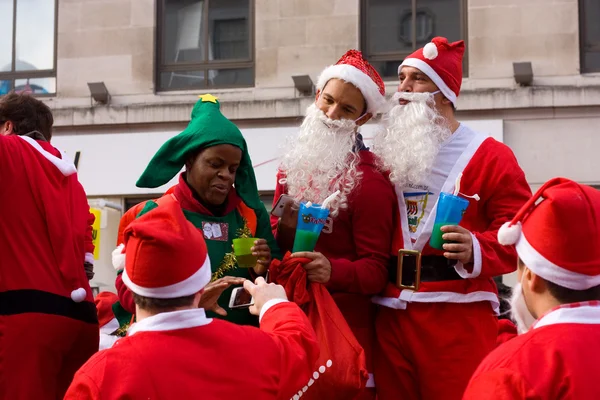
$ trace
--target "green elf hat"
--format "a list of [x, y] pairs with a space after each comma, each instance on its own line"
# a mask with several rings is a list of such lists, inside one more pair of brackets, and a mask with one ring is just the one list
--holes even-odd
[[215, 96], [209, 94], [205, 94], [200, 96], [191, 113], [191, 121], [183, 132], [165, 142], [154, 156], [135, 185], [141, 188], [156, 188], [169, 182], [181, 169], [191, 154], [203, 149], [218, 145], [225, 144], [236, 146], [242, 150], [242, 159], [236, 174], [235, 187], [238, 194], [247, 206], [256, 210], [264, 205], [258, 195], [258, 190], [255, 176], [245, 139], [237, 126], [225, 117], [220, 110], [220, 104]]

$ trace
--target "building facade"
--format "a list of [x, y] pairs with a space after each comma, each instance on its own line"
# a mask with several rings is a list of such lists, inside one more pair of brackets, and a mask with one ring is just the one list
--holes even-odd
[[[320, 71], [352, 47], [360, 49], [385, 77], [388, 95], [397, 88], [397, 67], [404, 57], [437, 35], [467, 42], [463, 84], [457, 107], [459, 119], [503, 141], [513, 149], [533, 189], [553, 176], [565, 176], [591, 185], [600, 185], [600, 133], [600, 25], [600, 2], [596, 0], [13, 0], [0, 3], [0, 94], [12, 89], [37, 92], [51, 107], [55, 116], [55, 145], [77, 160], [80, 178], [94, 206], [101, 210], [99, 264], [106, 269], [96, 280], [101, 289], [111, 287], [110, 259], [120, 212], [141, 199], [154, 197], [167, 186], [151, 191], [136, 188], [134, 183], [159, 145], [185, 127], [198, 94], [209, 92], [219, 97], [224, 114], [239, 125], [247, 139], [261, 190], [267, 203], [271, 200], [279, 149], [286, 135], [293, 134], [314, 97], [295, 88], [292, 76], [309, 76], [315, 83]], [[530, 63], [533, 75], [527, 87], [516, 83], [513, 63]], [[93, 99], [88, 83], [103, 83], [111, 98], [104, 104]], [[365, 126], [364, 135], [369, 137], [376, 125]]]

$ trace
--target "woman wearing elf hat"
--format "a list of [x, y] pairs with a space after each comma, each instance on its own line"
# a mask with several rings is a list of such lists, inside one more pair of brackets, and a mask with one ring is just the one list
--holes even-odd
[[[264, 275], [273, 256], [278, 256], [278, 250], [271, 231], [268, 213], [259, 197], [255, 176], [245, 140], [237, 126], [221, 114], [219, 102], [213, 95], [202, 95], [192, 110], [190, 123], [184, 131], [169, 140], [159, 149], [137, 182], [138, 187], [154, 188], [166, 184], [185, 166], [185, 171], [180, 174], [179, 181], [166, 195], [155, 201], [148, 201], [131, 210], [124, 216], [120, 225], [120, 231], [136, 216], [140, 216], [164, 203], [175, 201], [180, 205], [189, 221], [202, 231], [206, 241], [211, 262], [213, 283], [238, 284], [252, 275]], [[232, 240], [239, 237], [257, 237], [252, 253], [259, 258], [255, 268], [239, 268], [232, 251]], [[232, 310], [227, 306], [232, 288], [228, 287], [219, 300], [219, 304], [211, 315], [221, 317], [240, 324], [257, 324], [257, 319], [245, 310]], [[135, 312], [131, 292], [124, 286], [119, 274], [116, 284], [121, 304], [128, 312]], [[124, 264], [122, 258], [117, 255], [114, 260], [115, 268], [122, 270]]]
[[513, 290], [512, 314], [522, 335], [507, 342], [490, 354], [481, 364], [471, 380], [463, 399], [567, 399], [590, 400], [600, 399], [600, 369], [597, 364], [600, 353], [600, 191], [564, 178], [555, 178], [543, 185], [529, 202], [525, 204], [511, 222], [507, 222], [498, 232], [498, 239], [501, 244], [516, 248], [519, 257], [518, 268], [518, 283]]

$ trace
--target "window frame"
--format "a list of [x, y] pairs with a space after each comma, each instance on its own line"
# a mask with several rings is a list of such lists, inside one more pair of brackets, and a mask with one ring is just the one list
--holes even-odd
[[[412, 43], [413, 49], [409, 52], [385, 52], [374, 54], [370, 54], [368, 48], [368, 32], [367, 25], [369, 13], [369, 0], [360, 0], [360, 47], [366, 59], [370, 62], [381, 62], [398, 60], [402, 60], [417, 49], [416, 39], [417, 28], [416, 21], [418, 10], [417, 5], [419, 0], [411, 0], [412, 18]], [[467, 49], [468, 47], [468, 0], [458, 0], [460, 9], [459, 12], [461, 18], [460, 23], [460, 30]], [[469, 68], [468, 57], [468, 51], [465, 51], [463, 62], [463, 77], [468, 77]], [[382, 77], [384, 81], [391, 81], [392, 77]]]
[[54, 56], [53, 65], [52, 69], [27, 71], [15, 71], [16, 59], [17, 9], [17, 4], [19, 0], [13, 0], [12, 37], [12, 61], [11, 71], [0, 71], [0, 81], [8, 80], [12, 80], [12, 87], [11, 91], [15, 91], [15, 80], [20, 79], [55, 78], [55, 92], [51, 93], [31, 93], [36, 97], [56, 97], [58, 90], [58, 86], [56, 82], [57, 76], [57, 59], [58, 37], [58, 4], [59, 0], [54, 0], [54, 44], [53, 48]]
[[[600, 73], [600, 64], [596, 67], [592, 68], [586, 68], [584, 63], [586, 50], [585, 45], [586, 33], [586, 24], [584, 16], [585, 12], [585, 4], [584, 0], [578, 0], [578, 8], [579, 30], [579, 43], [580, 65], [580, 73], [584, 74], [591, 73]], [[596, 52], [600, 52], [600, 39], [597, 44], [591, 46], [590, 50]]]
[[[209, 40], [209, 29], [208, 18], [209, 2], [218, 0], [203, 0], [203, 24], [202, 29], [204, 62], [195, 62], [163, 63], [165, 46], [163, 35], [165, 26], [164, 21], [164, 12], [166, 0], [156, 0], [156, 25], [155, 48], [155, 93], [162, 92], [187, 91], [240, 88], [251, 88], [255, 86], [256, 79], [255, 40], [255, 0], [248, 0], [249, 13], [248, 24], [249, 33], [248, 37], [249, 49], [249, 58], [245, 59], [213, 60], [207, 60], [207, 52]], [[209, 70], [245, 69], [245, 68], [253, 68], [253, 75], [252, 84], [246, 85], [229, 85], [209, 86], [207, 78], [203, 80], [204, 85], [200, 86], [191, 86], [188, 88], [183, 88], [169, 89], [160, 87], [160, 74], [166, 72], [178, 72], [203, 71], [206, 78]]]

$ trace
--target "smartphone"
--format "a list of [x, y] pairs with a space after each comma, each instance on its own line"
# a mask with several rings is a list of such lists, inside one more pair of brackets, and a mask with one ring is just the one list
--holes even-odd
[[253, 298], [248, 291], [242, 287], [238, 287], [233, 289], [230, 299], [229, 306], [230, 309], [237, 309], [248, 308], [254, 304]]
[[288, 202], [294, 202], [294, 198], [288, 195], [284, 194], [279, 197], [279, 198], [276, 203], [271, 212], [272, 215], [280, 218], [282, 217], [284, 208]]

